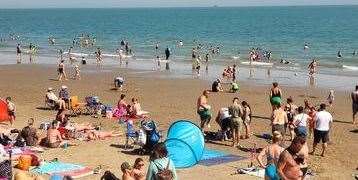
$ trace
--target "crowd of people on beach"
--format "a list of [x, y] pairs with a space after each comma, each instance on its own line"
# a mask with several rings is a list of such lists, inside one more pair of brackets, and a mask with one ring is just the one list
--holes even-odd
[[[271, 134], [264, 134], [264, 138], [271, 139], [271, 144], [261, 150], [257, 157], [258, 165], [265, 170], [265, 179], [304, 179], [310, 172], [308, 168], [309, 160], [309, 155], [315, 155], [317, 147], [321, 142], [322, 150], [319, 156], [326, 157], [329, 139], [329, 134], [332, 130], [333, 117], [327, 109], [334, 106], [335, 95], [333, 89], [329, 93], [327, 101], [315, 106], [306, 98], [301, 106], [296, 105], [293, 97], [287, 96], [286, 102], [283, 102], [284, 94], [278, 83], [274, 82], [269, 92], [269, 98], [271, 110], [270, 117]], [[78, 146], [72, 140], [94, 141], [124, 135], [113, 131], [102, 131], [101, 126], [88, 123], [79, 123], [71, 122], [68, 112], [73, 110], [73, 100], [67, 86], [62, 86], [57, 97], [53, 88], [49, 87], [45, 95], [45, 105], [58, 112], [53, 121], [41, 124], [45, 133], [41, 133], [34, 127], [35, 118], [28, 119], [27, 125], [21, 130], [12, 130], [17, 136], [14, 146], [41, 146], [49, 148], [55, 148], [73, 146]], [[249, 102], [238, 97], [234, 97], [230, 106], [220, 108], [217, 112], [215, 119], [220, 128], [217, 136], [220, 140], [233, 142], [231, 147], [242, 148], [241, 141], [249, 141], [253, 134], [251, 124], [253, 119], [254, 109]], [[137, 158], [132, 166], [127, 162], [123, 162], [120, 168], [123, 174], [121, 180], [153, 180], [157, 179], [176, 180], [177, 176], [174, 163], [168, 156], [168, 152], [164, 143], [156, 143], [151, 150], [147, 171], [143, 170], [146, 162], [142, 158]], [[200, 119], [200, 127], [205, 137], [209, 138], [208, 131], [212, 117], [213, 108], [210, 104], [210, 93], [217, 93], [224, 92], [223, 80], [219, 77], [211, 84], [211, 91], [205, 89], [196, 101], [196, 111]], [[150, 113], [143, 110], [137, 97], [132, 98], [130, 104], [125, 101], [126, 95], [122, 93], [115, 109], [111, 111], [112, 117], [130, 119], [130, 118], [143, 119], [147, 118]], [[206, 70], [208, 70], [208, 63], [214, 56], [220, 54], [220, 46], [211, 46], [205, 50], [204, 45], [199, 43], [192, 51], [193, 70], [200, 76], [202, 56], [206, 64]], [[237, 93], [239, 89], [237, 78], [238, 67], [234, 64], [225, 68], [220, 76], [230, 82], [229, 92]], [[263, 57], [270, 61], [272, 51], [263, 51], [259, 48], [250, 50], [249, 55], [250, 61], [260, 61]], [[122, 40], [116, 52], [121, 62], [124, 55], [128, 56], [133, 53], [128, 41]], [[358, 86], [356, 86], [355, 91], [351, 93], [353, 116], [353, 124], [357, 123], [358, 103]], [[11, 97], [7, 97], [6, 102], [11, 126], [16, 119], [16, 107]], [[94, 46], [96, 41], [87, 34], [78, 41], [74, 38], [73, 45], [88, 46]], [[58, 66], [58, 81], [67, 80], [65, 62], [62, 58], [63, 51]], [[308, 67], [309, 75], [313, 76], [317, 71], [318, 62], [314, 58]], [[114, 87], [122, 91], [124, 79], [121, 75], [114, 79]], [[167, 69], [169, 69], [169, 61], [172, 54], [170, 47], [166, 47], [164, 51]], [[98, 47], [95, 55], [97, 64], [101, 64], [103, 56], [102, 49]], [[103, 180], [118, 179], [111, 171], [106, 171], [102, 177]], [[21, 44], [18, 44], [16, 50], [18, 63], [22, 62], [22, 51]], [[73, 79], [81, 79], [79, 65], [75, 65]], [[101, 115], [102, 111], [106, 111], [106, 107], [96, 106], [96, 110]], [[156, 66], [160, 68], [161, 58], [156, 54]], [[311, 153], [306, 142], [313, 137]], [[56, 41], [54, 37], [49, 37], [49, 43], [54, 45]], [[69, 61], [74, 60], [69, 49]], [[184, 46], [183, 41], [179, 41], [177, 46]], [[159, 42], [155, 46], [156, 53], [159, 49]], [[34, 46], [30, 44], [30, 51], [35, 50]], [[307, 43], [303, 49], [309, 50]], [[30, 63], [34, 58], [30, 54]], [[342, 57], [341, 51], [337, 54]], [[287, 135], [289, 139], [285, 140]]]
[[[298, 106], [294, 104], [293, 97], [289, 96], [286, 102], [283, 102], [283, 92], [276, 81], [269, 92], [269, 97], [272, 109], [271, 120], [271, 134], [264, 134], [262, 138], [271, 138], [272, 144], [263, 149], [257, 157], [258, 162], [261, 167], [265, 169], [265, 177], [268, 179], [304, 179], [310, 171], [308, 171], [309, 155], [315, 155], [317, 147], [321, 142], [322, 146], [322, 151], [320, 155], [325, 158], [329, 140], [330, 142], [329, 134], [332, 130], [333, 117], [327, 108], [333, 106], [334, 102], [334, 92], [332, 89], [327, 97], [327, 101], [316, 106], [305, 99], [302, 106]], [[251, 134], [250, 127], [253, 112], [250, 105], [245, 101], [239, 102], [239, 98], [235, 97], [232, 102], [232, 106], [220, 108], [214, 121], [219, 124], [220, 128], [219, 132], [214, 138], [226, 141], [231, 139], [233, 147], [241, 148], [240, 143], [241, 139], [249, 139]], [[210, 127], [210, 121], [212, 117], [212, 109], [209, 102], [209, 91], [205, 90], [202, 95], [198, 98], [197, 105], [197, 112], [200, 118], [200, 126], [204, 134], [208, 136], [206, 129]], [[353, 125], [357, 122], [356, 114], [358, 113], [358, 85], [351, 95], [353, 111]], [[213, 85], [213, 92], [219, 93], [223, 91], [219, 79]], [[312, 138], [313, 134], [313, 145], [310, 153], [307, 143], [307, 140]], [[288, 147], [285, 145], [286, 141], [285, 136], [288, 136], [291, 143]], [[245, 135], [241, 136], [241, 127], [245, 127]], [[266, 165], [265, 162], [264, 157], [266, 157]]]

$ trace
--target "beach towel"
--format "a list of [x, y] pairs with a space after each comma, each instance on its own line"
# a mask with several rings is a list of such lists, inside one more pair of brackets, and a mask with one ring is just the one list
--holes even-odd
[[4, 100], [0, 99], [0, 122], [9, 121], [10, 118], [8, 112], [7, 104]]
[[226, 163], [243, 160], [247, 158], [245, 157], [244, 157], [236, 155], [228, 154], [224, 152], [216, 150], [204, 149], [204, 152], [202, 157], [200, 161], [199, 162], [200, 165], [209, 166], [211, 166]]
[[58, 175], [65, 176], [67, 175], [72, 177], [73, 178], [77, 178], [82, 177], [93, 174], [93, 170], [87, 167], [86, 167], [79, 165], [68, 163], [64, 163], [57, 161], [53, 161], [55, 162], [49, 162], [42, 165], [32, 170], [32, 172], [41, 174]]
[[246, 174], [257, 177], [264, 178], [265, 176], [265, 169], [260, 168], [256, 167], [251, 167], [247, 168], [242, 168], [238, 169], [238, 173], [241, 174]]

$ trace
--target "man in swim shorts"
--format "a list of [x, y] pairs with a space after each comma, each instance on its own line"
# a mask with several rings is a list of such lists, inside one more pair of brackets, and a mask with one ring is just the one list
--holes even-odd
[[201, 122], [200, 124], [200, 128], [201, 128], [203, 132], [206, 126], [210, 127], [209, 123], [211, 119], [212, 115], [211, 114], [211, 107], [212, 106], [208, 105], [208, 98], [209, 92], [208, 90], [204, 90], [202, 95], [198, 98], [197, 103], [197, 112], [200, 117]]

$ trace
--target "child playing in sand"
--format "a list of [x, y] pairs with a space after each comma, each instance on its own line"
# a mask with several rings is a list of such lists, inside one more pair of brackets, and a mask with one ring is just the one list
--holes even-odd
[[16, 108], [15, 104], [11, 101], [11, 97], [7, 97], [6, 100], [8, 112], [8, 114], [10, 118], [10, 124], [12, 125], [15, 120], [16, 116], [15, 117]]
[[80, 69], [78, 65], [75, 65], [74, 68], [74, 73], [75, 71], [73, 78], [73, 79], [78, 80], [80, 80], [81, 79], [80, 74]]
[[334, 100], [335, 96], [334, 98], [334, 90], [330, 90], [330, 92], [327, 98], [328, 103], [330, 106], [331, 107], [332, 107]]

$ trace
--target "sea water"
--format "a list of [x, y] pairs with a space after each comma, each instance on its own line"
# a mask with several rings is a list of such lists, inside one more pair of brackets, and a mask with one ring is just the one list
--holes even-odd
[[[191, 49], [199, 44], [203, 45], [202, 55], [205, 55], [210, 47], [220, 47], [220, 54], [211, 59], [211, 64], [221, 64], [225, 65], [247, 61], [248, 53], [251, 48], [258, 48], [272, 52], [272, 56], [275, 64], [273, 69], [291, 72], [299, 72], [306, 75], [308, 63], [314, 58], [319, 59], [320, 73], [328, 75], [338, 75], [358, 78], [358, 52], [354, 57], [353, 52], [358, 50], [358, 6], [299, 6], [295, 7], [222, 7], [200, 8], [132, 8], [124, 9], [120, 8], [106, 9], [0, 9], [0, 53], [13, 58], [13, 61], [1, 61], [2, 64], [15, 63], [16, 44], [21, 43], [22, 47], [27, 48], [30, 42], [39, 47], [38, 56], [56, 56], [59, 50], [67, 51], [72, 44], [73, 39], [87, 34], [96, 41], [93, 47], [83, 47], [75, 46], [73, 52], [93, 54], [98, 46], [105, 53], [114, 54], [121, 40], [125, 40], [129, 42], [137, 60], [151, 62], [157, 54], [163, 58], [165, 48], [169, 47], [173, 53], [171, 59], [179, 63], [191, 60]], [[55, 45], [49, 45], [48, 40], [49, 35], [55, 38]], [[291, 61], [289, 65], [279, 64], [280, 59]], [[55, 61], [43, 58], [43, 63], [55, 63]], [[337, 58], [337, 51], [342, 51], [343, 58]], [[159, 51], [155, 52], [155, 45], [159, 41]], [[309, 50], [304, 50], [304, 43], [309, 44]], [[9, 35], [16, 36], [16, 40], [10, 40]], [[178, 46], [179, 41], [183, 42], [184, 46]]]

